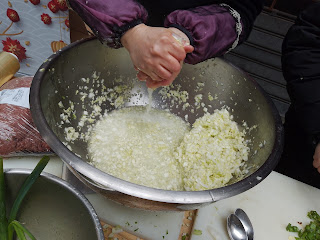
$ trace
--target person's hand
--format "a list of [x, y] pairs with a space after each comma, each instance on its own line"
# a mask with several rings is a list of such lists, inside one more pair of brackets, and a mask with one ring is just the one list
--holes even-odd
[[158, 27], [149, 27], [143, 24], [140, 24], [129, 30], [122, 36], [121, 41], [124, 47], [128, 50], [133, 63], [138, 72], [137, 76], [139, 80], [146, 81], [148, 87], [155, 88], [159, 86], [169, 85], [178, 75], [182, 67], [182, 63], [186, 56], [186, 54], [193, 51], [193, 47], [187, 42], [185, 47], [174, 38], [173, 31], [177, 35], [184, 39], [189, 39], [180, 30], [176, 29], [176, 30]]
[[315, 149], [315, 152], [313, 157], [314, 161], [313, 159], [313, 165], [318, 171], [320, 174], [320, 144], [319, 142]]

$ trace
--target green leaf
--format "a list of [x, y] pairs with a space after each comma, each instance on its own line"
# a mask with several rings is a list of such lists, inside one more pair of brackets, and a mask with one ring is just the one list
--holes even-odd
[[22, 202], [24, 198], [36, 180], [40, 175], [43, 170], [46, 166], [50, 159], [48, 156], [44, 156], [39, 162], [35, 168], [32, 172], [27, 178], [20, 189], [14, 203], [10, 213], [9, 219], [9, 223], [16, 219], [16, 216]]
[[293, 226], [289, 223], [286, 228], [287, 231], [292, 232], [299, 232], [299, 231], [298, 227], [294, 226]]
[[312, 211], [308, 212], [307, 216], [311, 219], [313, 220], [320, 221], [320, 217], [316, 211]]
[[320, 240], [320, 221], [319, 223], [320, 217], [316, 211], [309, 211], [307, 215], [312, 221], [310, 221], [310, 223], [304, 227], [304, 229], [299, 230], [298, 227], [294, 226], [293, 226], [289, 223], [287, 227], [286, 228], [287, 231], [292, 232], [296, 232], [298, 233], [298, 237], [295, 238], [298, 240]]
[[0, 157], [0, 239], [7, 239], [8, 229], [8, 222], [6, 217], [6, 213], [5, 194], [5, 183], [3, 167], [3, 159], [4, 158]]
[[202, 230], [200, 230], [194, 229], [193, 234], [196, 235], [202, 235]]

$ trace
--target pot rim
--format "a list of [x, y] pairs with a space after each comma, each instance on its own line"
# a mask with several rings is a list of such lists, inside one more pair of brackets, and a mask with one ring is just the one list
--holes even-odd
[[68, 149], [58, 138], [50, 128], [41, 109], [40, 92], [41, 84], [45, 74], [50, 67], [52, 63], [56, 61], [62, 54], [84, 43], [91, 41], [97, 41], [97, 37], [92, 37], [83, 39], [70, 44], [52, 55], [40, 66], [33, 79], [30, 91], [30, 108], [35, 125], [43, 138], [58, 156], [68, 165], [78, 172], [86, 177], [85, 180], [90, 184], [101, 185], [100, 188], [104, 190], [115, 190], [139, 198], [161, 202], [187, 204], [194, 204], [214, 202], [222, 199], [236, 195], [248, 190], [256, 185], [261, 181], [267, 177], [276, 166], [280, 158], [283, 147], [283, 128], [281, 119], [277, 110], [274, 104], [270, 98], [257, 82], [252, 79], [249, 75], [228, 61], [222, 60], [230, 64], [247, 77], [264, 96], [271, 110], [275, 125], [275, 141], [271, 152], [268, 158], [260, 168], [249, 176], [235, 183], [219, 188], [201, 191], [174, 191], [157, 189], [136, 184], [114, 177], [94, 167], [81, 159]]
[[[42, 172], [39, 178], [43, 178], [49, 181], [57, 184], [73, 194], [77, 199], [79, 199], [88, 211], [95, 226], [95, 231], [97, 236], [99, 240], [105, 240], [104, 236], [103, 229], [101, 225], [100, 220], [94, 208], [87, 198], [86, 198], [84, 194], [82, 193], [72, 185], [64, 180], [56, 176], [46, 172]], [[6, 168], [8, 169], [4, 169], [5, 176], [7, 174], [9, 174], [30, 175], [32, 171], [33, 170], [21, 168]]]

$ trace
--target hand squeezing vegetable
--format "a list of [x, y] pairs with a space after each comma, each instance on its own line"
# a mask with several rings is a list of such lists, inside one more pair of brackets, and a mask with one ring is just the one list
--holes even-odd
[[16, 198], [10, 213], [8, 220], [6, 216], [5, 191], [5, 181], [3, 167], [3, 160], [0, 156], [0, 240], [12, 240], [15, 232], [19, 240], [25, 240], [27, 239], [25, 235], [27, 235], [31, 240], [35, 240], [35, 237], [18, 221], [16, 219], [17, 214], [23, 200], [26, 195], [47, 164], [49, 160], [49, 157], [45, 156], [39, 162], [35, 168], [25, 181], [21, 187]]
[[[162, 86], [170, 85], [180, 72], [182, 67], [182, 64], [187, 54], [192, 52], [194, 48], [189, 43], [188, 37], [181, 31], [175, 28], [151, 27], [142, 24], [140, 24], [129, 30], [122, 36], [121, 41], [123, 45], [129, 52], [132, 61], [135, 67], [138, 72], [137, 76], [139, 80], [146, 81], [147, 87], [151, 88], [155, 88]], [[177, 39], [181, 39], [183, 41], [178, 41]]]

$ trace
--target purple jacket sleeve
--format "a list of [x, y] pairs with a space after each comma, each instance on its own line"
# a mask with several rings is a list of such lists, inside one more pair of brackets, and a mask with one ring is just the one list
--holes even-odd
[[244, 39], [243, 37], [242, 24], [238, 13], [227, 5], [221, 5], [214, 4], [205, 6], [197, 7], [193, 9], [183, 10], [177, 10], [168, 15], [165, 21], [165, 27], [175, 27], [186, 33], [190, 40], [191, 45], [193, 45], [195, 49], [192, 53], [188, 54], [185, 60], [186, 63], [195, 64], [210, 58], [223, 55], [229, 50], [235, 47], [238, 43]]
[[140, 4], [133, 0], [69, 0], [69, 4], [71, 8], [79, 14], [79, 15], [93, 31], [96, 36], [101, 40], [99, 41], [105, 42], [109, 46], [114, 48], [118, 48], [122, 46], [120, 39], [123, 34], [129, 29], [141, 23], [146, 22], [148, 14], [145, 8]]

